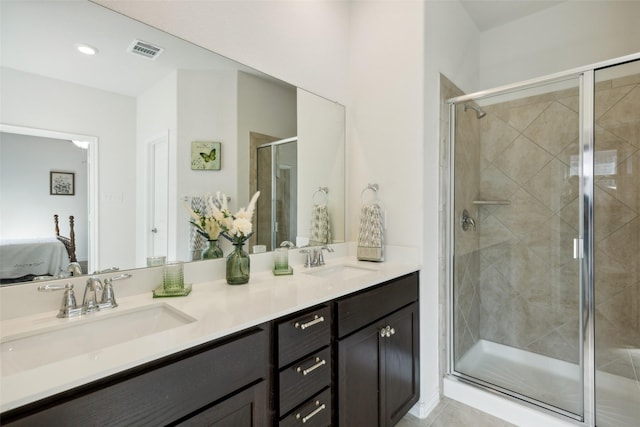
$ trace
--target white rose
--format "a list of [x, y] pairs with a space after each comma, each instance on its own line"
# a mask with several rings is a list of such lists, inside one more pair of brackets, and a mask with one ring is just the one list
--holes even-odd
[[233, 228], [239, 233], [240, 233], [245, 236], [252, 232], [252, 225], [251, 221], [245, 218], [238, 218], [234, 221], [233, 226]]

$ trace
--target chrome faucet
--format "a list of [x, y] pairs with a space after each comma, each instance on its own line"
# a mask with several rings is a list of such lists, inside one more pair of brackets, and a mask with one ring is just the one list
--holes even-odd
[[97, 291], [103, 289], [103, 285], [100, 279], [95, 276], [91, 276], [87, 281], [84, 294], [83, 301], [82, 305], [83, 313], [89, 313], [100, 310], [100, 307], [97, 301]]
[[[132, 274], [124, 273], [117, 276], [106, 278], [104, 280], [104, 285], [98, 277], [92, 275], [87, 281], [82, 306], [78, 307], [73, 289], [73, 284], [69, 283], [64, 285], [54, 284], [48, 284], [38, 287], [38, 291], [44, 292], [61, 290], [65, 291], [57, 317], [62, 318], [67, 318], [104, 309], [114, 308], [118, 306], [116, 302], [112, 282], [125, 279], [132, 277]], [[102, 289], [100, 303], [98, 303], [97, 292]]]
[[327, 245], [319, 246], [307, 247], [299, 252], [306, 254], [306, 260], [304, 266], [308, 268], [321, 266], [325, 264], [323, 253], [323, 251], [334, 252], [334, 249]]

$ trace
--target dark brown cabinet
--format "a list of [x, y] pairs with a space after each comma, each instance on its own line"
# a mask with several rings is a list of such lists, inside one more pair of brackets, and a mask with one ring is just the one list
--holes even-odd
[[337, 301], [338, 325], [337, 358], [337, 424], [341, 426], [394, 426], [417, 401], [419, 396], [419, 331], [417, 274], [407, 276], [377, 288]]

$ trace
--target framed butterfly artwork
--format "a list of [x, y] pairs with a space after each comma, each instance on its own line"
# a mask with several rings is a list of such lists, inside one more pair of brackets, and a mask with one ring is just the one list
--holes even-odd
[[191, 170], [221, 170], [221, 142], [192, 141], [191, 146]]

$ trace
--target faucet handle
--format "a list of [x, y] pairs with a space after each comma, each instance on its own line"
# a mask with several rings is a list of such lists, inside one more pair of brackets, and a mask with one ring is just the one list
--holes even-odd
[[311, 267], [313, 264], [313, 252], [315, 252], [311, 249], [310, 248], [306, 249], [303, 249], [299, 252], [306, 255], [304, 267]]
[[38, 291], [45, 292], [61, 290], [65, 290], [57, 318], [69, 318], [81, 314], [82, 309], [77, 307], [75, 295], [73, 289], [73, 284], [69, 283], [63, 285], [49, 284], [38, 287]]
[[114, 308], [118, 306], [116, 301], [112, 283], [114, 281], [126, 279], [132, 277], [132, 274], [123, 273], [123, 274], [105, 279], [101, 299], [100, 305], [100, 309]]
[[317, 251], [317, 265], [320, 266], [325, 265], [324, 257], [323, 252], [325, 250], [328, 252], [334, 252], [334, 251], [330, 246], [324, 245], [320, 247], [319, 247]]

